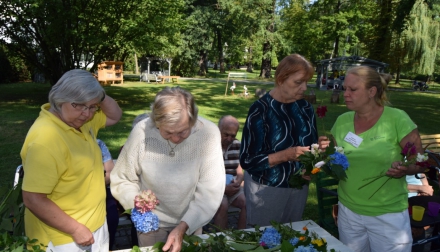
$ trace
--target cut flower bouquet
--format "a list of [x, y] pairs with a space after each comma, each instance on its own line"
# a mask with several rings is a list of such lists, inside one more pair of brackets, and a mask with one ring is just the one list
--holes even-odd
[[335, 146], [332, 140], [329, 145], [325, 150], [326, 151], [321, 151], [318, 144], [312, 144], [310, 152], [307, 152], [299, 156], [299, 160], [302, 165], [301, 169], [295, 174], [291, 176], [289, 181], [289, 185], [293, 188], [301, 189], [303, 185], [308, 183], [308, 180], [304, 179], [301, 175], [310, 176], [314, 180], [319, 172], [324, 172], [328, 175], [338, 180], [343, 180], [347, 179], [346, 170], [348, 169], [349, 165], [347, 158], [342, 147]]
[[[348, 178], [345, 172], [349, 165], [349, 164], [342, 147], [338, 147], [331, 141], [328, 147], [323, 151], [319, 150], [319, 145], [315, 143], [311, 145], [311, 150], [299, 156], [299, 160], [302, 165], [300, 169], [294, 174], [292, 174], [289, 180], [289, 187], [294, 188], [301, 189], [304, 185], [310, 182], [302, 177], [304, 176], [311, 176], [312, 181], [316, 179], [317, 174], [322, 171], [328, 175], [338, 180], [344, 180]], [[317, 115], [320, 119], [324, 120], [328, 107], [319, 105], [316, 110]], [[323, 127], [323, 132], [325, 132], [324, 123], [322, 123]]]
[[159, 204], [159, 201], [151, 190], [146, 190], [148, 191], [143, 191], [135, 197], [134, 202], [135, 207], [131, 210], [127, 210], [131, 215], [131, 219], [137, 231], [145, 233], [152, 231], [158, 230], [159, 226], [159, 220], [157, 215], [151, 211]]
[[[325, 239], [321, 238], [314, 232], [308, 230], [307, 225], [303, 227], [303, 231], [294, 230], [290, 225], [280, 224], [276, 222], [271, 222], [272, 227], [265, 228], [255, 227], [255, 231], [243, 230], [225, 230], [221, 233], [213, 234], [208, 234], [208, 239], [202, 239], [201, 237], [194, 235], [189, 236], [185, 235], [181, 250], [182, 252], [205, 251], [214, 252], [253, 251], [310, 252], [319, 252], [336, 251], [333, 249], [327, 251], [327, 243]], [[149, 251], [160, 251], [165, 243], [161, 242], [155, 244]], [[142, 251], [137, 248], [131, 251]]]

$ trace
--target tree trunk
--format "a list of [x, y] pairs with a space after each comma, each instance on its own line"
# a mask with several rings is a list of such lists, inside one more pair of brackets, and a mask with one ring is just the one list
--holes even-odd
[[[267, 38], [263, 45], [263, 52], [261, 69], [259, 77], [264, 78], [270, 78], [271, 76], [271, 59], [272, 51], [273, 47], [270, 41]], [[266, 10], [269, 17], [271, 17], [271, 20], [269, 24], [266, 29], [268, 36], [273, 36], [274, 30], [274, 20], [276, 4], [276, 0], [272, 0], [272, 6]]]
[[[271, 76], [271, 58], [270, 58], [263, 56], [262, 61], [262, 63], [259, 77], [264, 78], [270, 78]], [[270, 54], [272, 47], [270, 43], [271, 42], [265, 42], [263, 46], [263, 55], [265, 55]]]
[[217, 44], [218, 56], [220, 68], [219, 73], [223, 73], [227, 72], [225, 70], [224, 58], [223, 53], [223, 46], [221, 30], [219, 29], [216, 30], [217, 34]]
[[390, 28], [392, 24], [393, 15], [392, 8], [392, 0], [383, 0], [381, 6], [379, 18], [377, 26], [376, 41], [375, 39], [374, 45], [370, 53], [370, 58], [376, 60], [384, 62], [389, 62], [389, 57], [391, 37], [391, 30]]
[[246, 71], [252, 73], [253, 71], [252, 55], [252, 47], [249, 47], [249, 55], [247, 64], [247, 68]]
[[207, 70], [207, 63], [206, 65], [207, 58], [207, 54], [205, 50], [201, 50], [199, 53], [199, 71], [198, 75], [201, 76], [206, 76]]
[[396, 75], [395, 84], [399, 84], [400, 82], [400, 71], [401, 73], [400, 65], [397, 69]]
[[135, 66], [135, 74], [139, 74], [139, 67], [138, 62], [137, 55], [135, 52], [134, 56]]
[[[339, 56], [339, 41], [340, 41], [338, 33], [337, 35], [337, 30], [334, 31], [335, 36], [334, 47], [334, 58], [340, 57]], [[339, 14], [341, 6], [341, 2], [342, 1], [338, 0], [335, 11], [335, 13]], [[338, 29], [339, 25], [337, 21], [335, 29]]]

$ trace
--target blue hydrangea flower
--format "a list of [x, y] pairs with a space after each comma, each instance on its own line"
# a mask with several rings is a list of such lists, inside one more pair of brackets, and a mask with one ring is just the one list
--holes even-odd
[[150, 211], [148, 211], [142, 214], [135, 208], [133, 208], [131, 214], [131, 220], [132, 220], [137, 231], [144, 233], [146, 233], [152, 231], [158, 230], [159, 226], [159, 220], [157, 215]]
[[263, 243], [269, 248], [272, 248], [280, 244], [281, 242], [281, 236], [275, 228], [266, 228], [263, 233], [260, 239], [260, 244], [264, 244]]
[[312, 246], [314, 245], [310, 246], [311, 245], [307, 246], [304, 246], [302, 245], [294, 249], [294, 252], [317, 252], [317, 250]]
[[295, 237], [293, 239], [292, 237], [289, 241], [290, 244], [294, 246], [298, 243], [299, 239], [300, 238]]
[[345, 171], [348, 168], [349, 164], [346, 156], [345, 155], [338, 152], [333, 153], [335, 154], [330, 155], [330, 168], [332, 164], [334, 164], [341, 165]]

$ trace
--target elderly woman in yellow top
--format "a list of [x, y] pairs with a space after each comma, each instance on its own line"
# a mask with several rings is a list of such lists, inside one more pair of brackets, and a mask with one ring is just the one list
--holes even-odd
[[98, 129], [117, 123], [121, 117], [122, 112], [115, 100], [105, 94], [104, 90], [90, 72], [77, 69], [66, 72], [52, 88], [49, 94], [49, 103], [42, 106], [40, 114], [28, 132], [21, 153], [25, 176], [22, 185], [24, 203], [26, 207], [25, 218], [25, 231], [27, 236], [32, 239], [37, 238], [41, 244], [48, 245], [47, 251], [108, 251], [109, 240], [106, 221], [105, 190], [105, 184], [101, 152], [96, 140]]
[[111, 175], [111, 193], [122, 205], [126, 209], [134, 208], [134, 199], [141, 191], [149, 189], [155, 193], [160, 203], [153, 211], [159, 218], [159, 230], [144, 233], [138, 231], [139, 246], [150, 246], [159, 241], [167, 242], [163, 247], [164, 251], [176, 252], [180, 251], [184, 233], [191, 234], [211, 220], [219, 207], [223, 197], [225, 186], [225, 174], [221, 145], [220, 133], [218, 127], [213, 123], [197, 115], [198, 111], [192, 95], [179, 87], [167, 87], [157, 94], [154, 102], [151, 106], [150, 116], [137, 123], [133, 129], [119, 156]]

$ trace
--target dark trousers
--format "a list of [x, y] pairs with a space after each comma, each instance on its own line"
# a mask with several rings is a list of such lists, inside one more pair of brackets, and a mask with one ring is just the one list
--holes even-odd
[[119, 222], [119, 213], [117, 208], [117, 204], [116, 200], [112, 196], [109, 188], [106, 188], [107, 196], [106, 201], [107, 221], [108, 228], [109, 234], [109, 248], [111, 251], [115, 241], [115, 237], [117, 229]]

